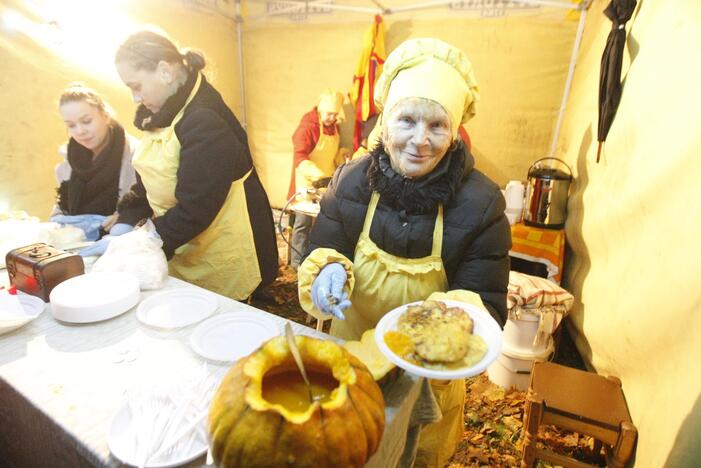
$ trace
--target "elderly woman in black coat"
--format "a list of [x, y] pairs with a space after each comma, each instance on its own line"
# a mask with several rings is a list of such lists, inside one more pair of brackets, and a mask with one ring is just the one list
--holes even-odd
[[[333, 316], [331, 333], [346, 339], [356, 339], [366, 330], [372, 328], [385, 313], [405, 303], [432, 298], [452, 298], [483, 306], [502, 326], [506, 318], [506, 299], [511, 241], [509, 225], [504, 213], [505, 201], [497, 185], [474, 167], [474, 159], [458, 136], [458, 127], [474, 116], [478, 90], [470, 62], [462, 52], [446, 43], [432, 39], [413, 39], [401, 44], [388, 58], [376, 89], [375, 102], [383, 112], [378, 126], [381, 130], [380, 142], [371, 153], [338, 169], [321, 203], [321, 211], [311, 234], [310, 253], [299, 269], [300, 302], [309, 313], [323, 319]], [[462, 433], [462, 412], [465, 392], [463, 380], [433, 384], [433, 389], [443, 413], [443, 420], [422, 431], [417, 464], [441, 465], [451, 456]]]

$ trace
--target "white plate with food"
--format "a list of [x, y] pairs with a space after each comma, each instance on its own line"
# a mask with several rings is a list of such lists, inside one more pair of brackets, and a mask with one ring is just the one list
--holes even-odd
[[147, 326], [165, 329], [175, 329], [185, 327], [201, 321], [213, 314], [219, 306], [215, 295], [202, 290], [191, 288], [179, 288], [162, 291], [154, 294], [143, 300], [138, 306], [136, 315], [138, 320]]
[[45, 309], [46, 303], [40, 298], [22, 293], [11, 294], [4, 290], [0, 291], [0, 335], [16, 329], [24, 325], [37, 318]]
[[264, 312], [237, 311], [214, 316], [199, 324], [193, 332], [190, 338], [190, 344], [195, 353], [209, 360], [221, 362], [233, 362], [251, 353], [266, 341], [279, 335], [279, 329], [275, 321], [265, 316]]
[[421, 301], [403, 305], [385, 314], [375, 327], [375, 339], [382, 353], [392, 362], [411, 374], [439, 380], [453, 380], [472, 376], [482, 373], [500, 354], [502, 343], [502, 329], [486, 310], [471, 304], [450, 300]]

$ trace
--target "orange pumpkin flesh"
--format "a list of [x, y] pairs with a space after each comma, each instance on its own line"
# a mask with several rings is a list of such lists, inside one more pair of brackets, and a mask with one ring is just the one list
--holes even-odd
[[298, 372], [284, 337], [273, 338], [249, 356], [238, 361], [224, 378], [212, 402], [209, 415], [209, 428], [213, 455], [218, 467], [251, 467], [294, 466], [327, 467], [362, 466], [377, 449], [384, 429], [384, 401], [380, 390], [367, 368], [356, 358], [335, 343], [302, 336], [294, 337], [316, 393], [325, 392], [327, 398], [309, 404], [305, 386], [298, 386]]

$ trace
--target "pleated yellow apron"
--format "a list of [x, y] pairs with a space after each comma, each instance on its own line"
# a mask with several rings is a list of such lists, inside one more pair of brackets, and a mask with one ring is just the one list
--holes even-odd
[[[357, 340], [365, 330], [373, 328], [385, 313], [403, 304], [426, 299], [435, 291], [447, 291], [448, 283], [441, 256], [443, 235], [443, 207], [440, 205], [434, 228], [431, 254], [427, 257], [412, 259], [395, 256], [380, 249], [369, 237], [370, 229], [380, 195], [375, 191], [371, 197], [363, 228], [356, 246], [353, 267], [355, 283], [351, 299], [352, 305], [345, 313], [346, 321], [332, 319], [331, 334], [349, 340]], [[463, 413], [465, 397], [465, 380], [449, 381], [430, 381], [433, 391], [443, 415], [439, 422], [426, 426], [421, 433], [415, 466], [443, 466], [452, 454], [463, 433]]]
[[[228, 297], [239, 300], [247, 298], [260, 283], [261, 278], [252, 230], [248, 214], [244, 183], [250, 175], [251, 171], [232, 183], [224, 203], [214, 220], [204, 231], [187, 243], [176, 249], [174, 257], [169, 261], [169, 271], [171, 275]], [[140, 175], [147, 194], [147, 199], [156, 216], [160, 216], [178, 203], [175, 194], [181, 146], [175, 133], [175, 126], [182, 118], [184, 110], [199, 89], [202, 77], [198, 76], [197, 81], [183, 108], [176, 116], [170, 126], [162, 129], [146, 132], [133, 158], [133, 166]]]
[[[335, 160], [338, 153], [340, 142], [340, 136], [338, 132], [333, 135], [325, 135], [324, 130], [323, 123], [320, 122], [320, 136], [314, 149], [309, 155], [309, 160], [315, 164], [322, 172], [324, 177], [332, 177], [336, 168]], [[304, 187], [312, 187], [312, 180], [303, 173], [303, 171], [295, 170], [295, 181], [296, 191]]]

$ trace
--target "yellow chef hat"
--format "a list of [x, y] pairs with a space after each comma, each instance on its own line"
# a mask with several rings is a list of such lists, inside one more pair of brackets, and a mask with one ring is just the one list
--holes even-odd
[[453, 137], [457, 137], [459, 126], [472, 118], [476, 112], [476, 103], [479, 99], [479, 90], [470, 61], [462, 51], [438, 39], [426, 38], [406, 40], [388, 56], [381, 75], [376, 85], [374, 99], [378, 109], [389, 111], [402, 99], [412, 97], [424, 98], [438, 103], [445, 109], [450, 118]]
[[326, 89], [321, 93], [317, 107], [319, 112], [330, 112], [337, 113], [337, 121], [342, 122], [345, 118], [343, 111], [343, 105], [344, 97], [341, 92], [331, 89]]

